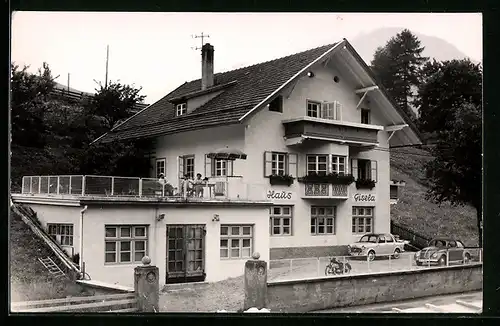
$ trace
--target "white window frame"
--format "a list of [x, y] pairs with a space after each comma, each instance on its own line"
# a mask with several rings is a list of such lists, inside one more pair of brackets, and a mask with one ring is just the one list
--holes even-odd
[[176, 105], [176, 116], [181, 116], [187, 113], [187, 103], [185, 102]]
[[218, 177], [220, 176], [225, 177], [223, 176], [228, 176], [228, 164], [229, 164], [228, 160], [222, 159], [214, 159], [214, 176]]
[[[317, 118], [321, 118], [321, 115], [322, 103], [318, 101], [311, 100], [307, 100], [306, 105], [306, 115], [309, 117]], [[316, 107], [315, 112], [317, 113], [314, 115], [309, 115], [311, 114], [309, 113], [314, 111], [314, 107], [310, 109], [310, 105]]]
[[[291, 236], [293, 231], [293, 226], [292, 228], [293, 220], [293, 206], [287, 205], [276, 205], [269, 208], [270, 220], [270, 236]], [[283, 232], [286, 229], [288, 229], [288, 233]], [[277, 227], [279, 232], [275, 232]], [[276, 220], [279, 222], [276, 224]], [[286, 221], [289, 224], [285, 224]]]
[[[347, 156], [331, 155], [330, 160], [331, 158], [331, 172], [334, 173], [338, 173], [339, 175], [343, 175], [347, 174]], [[341, 166], [343, 166], [343, 169], [341, 169]], [[343, 163], [340, 162], [344, 161], [343, 162]]]
[[[184, 155], [186, 156], [182, 156], [183, 162], [183, 174], [186, 175], [186, 174], [189, 175], [190, 180], [195, 178], [195, 156], [193, 155]], [[188, 167], [191, 166], [192, 166], [192, 171], [188, 171]], [[192, 165], [188, 163], [191, 159], [192, 161]]]
[[[237, 224], [233, 225], [231, 224], [220, 225], [220, 260], [227, 260], [246, 259], [250, 258], [253, 252], [254, 243], [253, 242], [253, 232], [254, 226], [250, 224], [241, 225]], [[245, 239], [249, 244], [248, 246], [244, 246]], [[238, 255], [234, 254], [233, 250], [238, 250]], [[234, 229], [238, 228], [238, 233], [234, 233]], [[238, 242], [236, 246], [234, 246], [234, 242]], [[249, 229], [249, 233], [244, 231], [248, 231]]]
[[[318, 236], [325, 235], [335, 235], [336, 230], [335, 226], [336, 214], [336, 206], [311, 206], [310, 213], [310, 232], [312, 236], [320, 235]], [[323, 226], [323, 232], [319, 231], [321, 226]], [[332, 214], [328, 214], [328, 210], [331, 210]], [[331, 233], [328, 229], [328, 227], [331, 227]], [[321, 213], [322, 210], [325, 213]], [[323, 221], [323, 223], [319, 222]]]
[[369, 233], [373, 232], [374, 220], [374, 207], [352, 206], [352, 228], [351, 230], [352, 234], [362, 234]]
[[[272, 161], [271, 174], [274, 175], [284, 175], [288, 174], [288, 157], [287, 153], [277, 152], [272, 152]], [[282, 163], [283, 167], [282, 169], [278, 168], [280, 163]]]
[[[148, 225], [105, 225], [104, 232], [105, 232], [104, 239], [104, 259], [105, 265], [122, 264], [136, 264], [141, 262], [142, 258], [148, 254]], [[122, 243], [130, 242], [130, 248], [127, 250], [121, 250]], [[122, 260], [122, 253], [130, 253], [130, 260]], [[114, 243], [114, 250], [107, 250], [107, 243]], [[140, 241], [144, 243], [144, 249], [137, 249], [137, 245]], [[115, 231], [114, 236], [108, 236], [107, 233], [108, 230], [114, 229]], [[130, 234], [127, 236], [126, 234], [122, 235], [122, 230], [125, 230], [130, 228]], [[137, 230], [141, 230], [144, 229], [144, 235], [137, 235]], [[108, 259], [108, 254], [114, 254], [114, 261]], [[135, 259], [136, 253], [142, 254], [141, 258]]]
[[68, 247], [73, 247], [74, 239], [74, 225], [70, 223], [47, 223], [47, 233], [63, 246]]
[[[330, 169], [329, 164], [329, 154], [309, 154], [307, 155], [306, 156], [306, 175], [308, 175], [312, 172], [314, 172], [319, 175], [323, 175], [318, 172], [324, 172], [325, 175], [329, 173]], [[321, 157], [326, 157], [326, 161], [324, 162], [320, 162], [319, 158]], [[322, 165], [324, 164], [325, 166], [325, 170], [320, 170], [319, 168], [320, 164]], [[315, 168], [310, 170], [309, 165], [310, 164], [314, 164]], [[315, 158], [314, 162], [310, 162], [309, 158]]]
[[[164, 158], [160, 158], [155, 160], [155, 170], [156, 178], [160, 178], [159, 177], [162, 172], [165, 178], [166, 176], [166, 159]], [[159, 163], [161, 165], [163, 165], [163, 167], [159, 167]]]

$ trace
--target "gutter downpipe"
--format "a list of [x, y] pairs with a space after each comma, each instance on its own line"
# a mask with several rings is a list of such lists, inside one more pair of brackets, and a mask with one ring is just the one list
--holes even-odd
[[86, 204], [82, 210], [81, 209], [80, 224], [80, 242], [79, 246], [80, 256], [80, 269], [83, 273], [84, 272], [83, 267], [84, 266], [83, 259], [83, 217], [85, 212], [87, 211], [88, 207]]

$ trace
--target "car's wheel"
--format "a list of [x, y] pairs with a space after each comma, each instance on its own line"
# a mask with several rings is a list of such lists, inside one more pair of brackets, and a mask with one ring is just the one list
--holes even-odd
[[467, 253], [464, 255], [463, 264], [467, 264], [471, 261], [471, 257], [469, 253]]
[[370, 250], [367, 255], [367, 260], [371, 262], [371, 261], [375, 260], [375, 251], [371, 250]]
[[396, 259], [398, 259], [400, 257], [401, 251], [399, 248], [396, 248], [394, 251], [393, 257]]
[[443, 255], [439, 258], [438, 263], [441, 267], [442, 266], [446, 265], [446, 257], [447, 256]]
[[334, 270], [332, 266], [331, 265], [327, 265], [329, 266], [326, 266], [325, 271], [325, 275], [327, 276], [332, 275], [334, 274]]
[[350, 264], [348, 263], [346, 263], [344, 267], [344, 273], [350, 273], [350, 272], [352, 268]]

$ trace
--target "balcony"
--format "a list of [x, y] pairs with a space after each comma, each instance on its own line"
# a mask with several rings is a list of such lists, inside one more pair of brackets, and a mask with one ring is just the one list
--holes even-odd
[[303, 199], [341, 199], [343, 200], [348, 199], [348, 185], [337, 184], [323, 183], [304, 183], [304, 192], [302, 196]]
[[301, 117], [299, 118], [286, 120], [282, 121], [285, 128], [285, 136], [287, 145], [290, 146], [296, 145], [301, 143], [306, 139], [322, 140], [343, 143], [347, 143], [353, 145], [371, 146], [378, 145], [378, 141], [377, 137], [378, 131], [383, 130], [383, 126], [346, 122], [338, 120], [325, 119], [309, 117]]
[[265, 200], [264, 191], [253, 186], [244, 183], [241, 177], [217, 177], [211, 178], [199, 187], [191, 187], [186, 190], [175, 188], [168, 184], [161, 184], [158, 179], [148, 178], [83, 175], [59, 175], [57, 176], [24, 176], [22, 184], [22, 194], [36, 196], [89, 197], [124, 197], [132, 199], [163, 198], [169, 200], [187, 200], [194, 201], [215, 200]]

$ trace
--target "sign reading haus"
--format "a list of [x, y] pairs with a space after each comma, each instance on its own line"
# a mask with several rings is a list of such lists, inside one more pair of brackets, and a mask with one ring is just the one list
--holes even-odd
[[282, 191], [268, 190], [266, 195], [267, 199], [272, 200], [291, 200], [293, 196], [293, 193], [290, 191]]
[[369, 194], [355, 193], [353, 197], [355, 203], [375, 203], [376, 201], [376, 196], [372, 194]]

